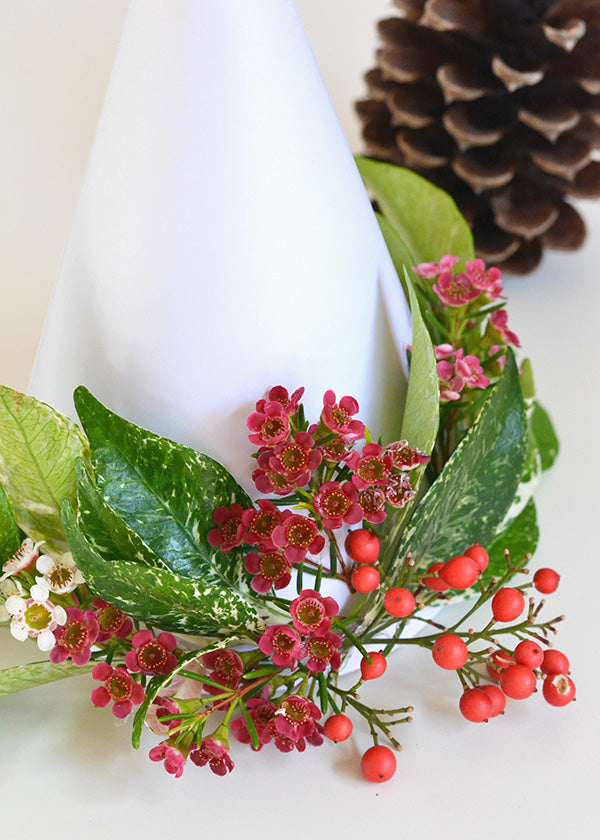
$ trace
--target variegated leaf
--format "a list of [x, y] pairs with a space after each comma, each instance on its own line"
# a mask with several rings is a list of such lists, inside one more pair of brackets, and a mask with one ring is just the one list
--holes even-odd
[[0, 671], [0, 696], [6, 695], [59, 680], [80, 675], [91, 672], [96, 663], [93, 662], [82, 666], [77, 666], [70, 662], [53, 664], [47, 660], [39, 662], [19, 665]]

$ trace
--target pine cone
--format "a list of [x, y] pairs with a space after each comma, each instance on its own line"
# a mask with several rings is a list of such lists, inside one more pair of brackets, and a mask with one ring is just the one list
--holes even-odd
[[600, 161], [593, 160], [594, 150], [600, 147], [600, 0], [393, 0], [403, 16], [380, 21], [379, 32], [383, 44], [377, 53], [377, 67], [366, 74], [369, 98], [357, 104], [368, 153], [378, 159], [402, 165], [418, 172], [451, 194], [472, 227], [477, 255], [513, 273], [528, 273], [539, 264], [543, 247], [571, 250], [579, 248], [585, 237], [585, 223], [567, 199], [600, 197]]

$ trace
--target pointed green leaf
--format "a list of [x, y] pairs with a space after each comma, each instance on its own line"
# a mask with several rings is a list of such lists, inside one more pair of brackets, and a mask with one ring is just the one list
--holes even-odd
[[535, 400], [530, 420], [531, 424], [531, 428], [537, 444], [540, 453], [542, 470], [546, 470], [551, 467], [557, 456], [559, 449], [559, 441], [550, 418], [547, 412], [537, 400]]
[[525, 555], [534, 553], [539, 539], [539, 531], [534, 501], [531, 498], [521, 513], [500, 532], [487, 547], [489, 558], [489, 563], [484, 576], [485, 581], [494, 576], [502, 576], [506, 571], [506, 560], [504, 554], [505, 549], [509, 550], [513, 563], [519, 563]]
[[208, 545], [207, 532], [214, 527], [213, 512], [215, 508], [237, 502], [246, 508], [251, 506], [250, 499], [225, 468], [210, 458], [189, 448], [149, 432], [125, 420], [107, 409], [83, 387], [75, 391], [75, 404], [91, 446], [96, 481], [104, 499], [110, 506], [160, 559], [176, 574], [201, 579], [204, 584], [218, 586], [225, 582], [250, 593], [249, 577], [244, 568], [245, 551], [239, 548], [225, 554]]
[[106, 560], [94, 550], [77, 524], [72, 508], [66, 501], [63, 507], [63, 522], [72, 553], [91, 590], [132, 617], [164, 630], [204, 636], [222, 637], [237, 633], [240, 638], [257, 632], [261, 623], [256, 608], [239, 593], [222, 585], [215, 586], [202, 580], [185, 577], [167, 569], [155, 568], [129, 560]]
[[403, 535], [399, 549], [399, 556], [403, 557], [409, 550], [413, 555], [417, 568], [424, 569], [431, 563], [445, 560], [476, 541], [483, 545], [489, 544], [513, 502], [525, 461], [527, 428], [524, 402], [521, 394], [517, 370], [513, 354], [508, 353], [504, 375], [492, 390], [477, 418], [416, 510], [407, 529]]
[[474, 259], [474, 251], [472, 234], [466, 221], [449, 195], [420, 176], [409, 170], [393, 165], [359, 157], [356, 164], [367, 187], [377, 201], [383, 213], [400, 236], [409, 254], [415, 255], [416, 263], [438, 261], [445, 254], [452, 254], [460, 257], [462, 261]]
[[45, 661], [19, 665], [0, 671], [0, 696], [7, 695], [55, 681], [91, 672], [96, 663], [92, 662], [82, 666], [77, 666], [70, 662], [53, 664], [47, 660]]
[[8, 501], [1, 485], [0, 486], [0, 566], [17, 551], [21, 543], [21, 536], [12, 511]]
[[419, 262], [418, 258], [414, 255], [398, 231], [386, 217], [380, 213], [376, 213], [376, 217], [393, 263], [403, 288], [406, 297], [408, 297], [408, 292], [404, 282], [404, 271], [406, 270], [414, 281], [420, 280], [413, 269]]
[[32, 397], [22, 394], [0, 385], [0, 478], [18, 525], [27, 535], [37, 541], [44, 540], [48, 553], [61, 554], [68, 550], [61, 522], [60, 509], [63, 500], [68, 499], [75, 505], [76, 491], [75, 458], [90, 459], [87, 442], [74, 422]]

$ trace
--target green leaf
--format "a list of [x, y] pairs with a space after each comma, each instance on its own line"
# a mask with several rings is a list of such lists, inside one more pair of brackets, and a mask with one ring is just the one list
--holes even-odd
[[138, 535], [104, 500], [83, 463], [79, 460], [76, 465], [77, 475], [78, 514], [77, 518], [78, 524], [84, 534], [89, 545], [103, 558], [110, 561], [129, 560], [157, 568], [170, 569], [167, 565], [146, 545]]
[[243, 700], [242, 699], [240, 706], [248, 731], [252, 746], [254, 749], [258, 750], [261, 744], [256, 727]]
[[0, 671], [0, 696], [7, 695], [55, 681], [91, 672], [96, 663], [92, 662], [82, 666], [77, 666], [69, 662], [53, 664], [47, 660], [45, 661], [19, 665]]
[[201, 650], [187, 652], [181, 655], [174, 670], [166, 676], [160, 675], [153, 677], [146, 686], [144, 699], [135, 714], [132, 732], [132, 744], [135, 749], [139, 748], [143, 727], [150, 705], [162, 689], [167, 687], [172, 682], [173, 678], [199, 657], [214, 650], [225, 647], [235, 640], [226, 638], [216, 643], [208, 645]]
[[60, 515], [61, 502], [68, 498], [75, 505], [76, 492], [75, 458], [89, 459], [87, 442], [74, 422], [32, 397], [22, 394], [0, 385], [0, 478], [18, 525], [32, 539], [45, 542], [45, 550], [54, 555], [68, 551]]
[[412, 269], [420, 262], [412, 252], [398, 231], [386, 217], [380, 213], [376, 213], [376, 217], [393, 263], [403, 288], [406, 297], [408, 298], [408, 291], [404, 282], [404, 276], [405, 269], [409, 274], [417, 282], [419, 278]]
[[530, 418], [531, 428], [540, 453], [542, 470], [546, 470], [552, 466], [557, 456], [559, 449], [559, 441], [550, 418], [547, 412], [537, 400], [534, 400], [532, 413]]
[[63, 507], [63, 521], [73, 555], [91, 590], [132, 617], [164, 630], [204, 636], [222, 637], [237, 633], [239, 638], [257, 632], [261, 623], [256, 608], [239, 593], [221, 584], [216, 586], [196, 578], [189, 578], [166, 569], [156, 568], [129, 560], [107, 560], [95, 551], [77, 524], [71, 506], [66, 501]]
[[0, 566], [17, 551], [21, 543], [21, 536], [12, 511], [1, 485], [0, 486]]
[[527, 554], [533, 554], [537, 546], [539, 535], [536, 512], [534, 501], [531, 498], [525, 507], [518, 516], [499, 533], [488, 546], [489, 563], [484, 576], [485, 581], [494, 576], [502, 576], [506, 571], [506, 561], [503, 550], [508, 549], [514, 563], [518, 563]]
[[474, 251], [472, 234], [466, 221], [449, 195], [420, 176], [406, 169], [359, 156], [356, 162], [362, 177], [368, 189], [377, 201], [383, 213], [399, 235], [408, 253], [414, 255], [416, 263], [438, 261], [445, 254], [452, 254], [460, 257], [462, 261], [474, 259]]
[[489, 545], [514, 500], [524, 463], [526, 448], [526, 424], [525, 407], [520, 390], [517, 370], [513, 355], [509, 352], [504, 374], [492, 391], [475, 421], [416, 510], [401, 540], [398, 555], [402, 559], [409, 550], [412, 554], [417, 568], [422, 569], [434, 562], [446, 560], [477, 540], [482, 545]]
[[208, 544], [207, 532], [214, 527], [213, 512], [217, 506], [228, 506], [235, 501], [247, 508], [251, 506], [250, 499], [225, 468], [210, 458], [192, 449], [149, 432], [125, 420], [107, 409], [84, 388], [80, 387], [75, 392], [75, 404], [91, 446], [96, 482], [106, 502], [159, 558], [176, 574], [199, 579], [208, 586], [222, 586], [224, 582], [250, 594], [249, 577], [244, 568], [245, 550], [238, 548], [224, 554]]

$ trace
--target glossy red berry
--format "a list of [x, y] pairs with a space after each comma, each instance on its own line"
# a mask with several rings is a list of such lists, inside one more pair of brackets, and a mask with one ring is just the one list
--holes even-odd
[[357, 592], [364, 593], [368, 593], [374, 591], [378, 586], [380, 582], [380, 573], [374, 566], [364, 565], [354, 571], [351, 576], [351, 582]]
[[349, 557], [358, 563], [363, 563], [372, 564], [376, 562], [378, 557], [380, 546], [379, 538], [371, 531], [365, 528], [351, 530], [347, 536], [345, 542], [345, 549]]
[[427, 571], [429, 575], [422, 578], [422, 583], [430, 589], [434, 591], [442, 592], [447, 590], [451, 587], [439, 577], [439, 572], [443, 567], [445, 563], [439, 562], [430, 565]]
[[474, 560], [464, 555], [460, 555], [452, 558], [446, 562], [440, 570], [439, 575], [445, 583], [447, 583], [452, 589], [463, 590], [469, 588], [476, 582], [479, 574], [479, 570]]
[[576, 690], [574, 682], [565, 674], [551, 674], [545, 678], [542, 689], [544, 698], [549, 704], [559, 707], [566, 705], [574, 699]]
[[560, 575], [554, 570], [550, 568], [543, 568], [536, 571], [533, 578], [533, 582], [536, 589], [543, 594], [551, 594], [557, 589], [560, 579]]
[[504, 693], [509, 697], [513, 699], [525, 699], [533, 694], [536, 688], [536, 677], [533, 671], [525, 665], [519, 664], [514, 664], [503, 670], [500, 677], [500, 685]]
[[499, 680], [500, 676], [502, 670], [510, 665], [515, 663], [513, 656], [502, 650], [498, 649], [491, 654], [490, 661], [486, 666], [487, 672], [492, 679]]
[[490, 684], [481, 684], [480, 688], [489, 696], [493, 706], [491, 716], [494, 717], [500, 714], [504, 711], [506, 703], [506, 696], [498, 686]]
[[465, 550], [464, 555], [470, 557], [475, 563], [480, 571], [485, 571], [489, 562], [489, 556], [487, 550], [477, 543]]
[[517, 663], [522, 664], [532, 669], [535, 669], [541, 666], [544, 654], [542, 648], [538, 643], [531, 640], [522, 640], [516, 647], [514, 653], [514, 658]]
[[570, 671], [570, 664], [567, 656], [563, 653], [555, 649], [547, 649], [544, 653], [541, 668], [542, 672], [547, 675], [554, 674], [568, 674]]
[[466, 719], [472, 722], [483, 722], [488, 720], [493, 715], [493, 704], [492, 700], [485, 691], [480, 688], [466, 688], [459, 702], [459, 707], [462, 714]]
[[383, 675], [387, 667], [387, 662], [385, 656], [380, 652], [372, 652], [368, 652], [373, 663], [371, 665], [367, 658], [363, 657], [360, 664], [360, 668], [362, 677], [365, 680], [375, 679]]
[[395, 587], [388, 590], [384, 598], [384, 609], [391, 615], [397, 617], [406, 617], [415, 609], [415, 599], [412, 593], [404, 587]]
[[379, 783], [389, 780], [395, 773], [397, 766], [396, 757], [390, 748], [382, 745], [377, 745], [368, 749], [361, 758], [361, 769], [364, 776], [368, 781]]
[[448, 670], [455, 670], [463, 666], [466, 662], [468, 658], [468, 651], [467, 646], [463, 640], [458, 636], [454, 634], [444, 634], [434, 642], [432, 650], [432, 655], [435, 662], [441, 667]]
[[507, 622], [517, 619], [522, 613], [525, 606], [525, 599], [521, 591], [517, 589], [509, 587], [504, 587], [497, 592], [492, 599], [491, 605], [494, 618], [498, 621]]
[[350, 719], [344, 714], [336, 714], [329, 717], [325, 722], [323, 728], [324, 735], [330, 740], [336, 743], [347, 740], [350, 736], [353, 730], [353, 725]]

